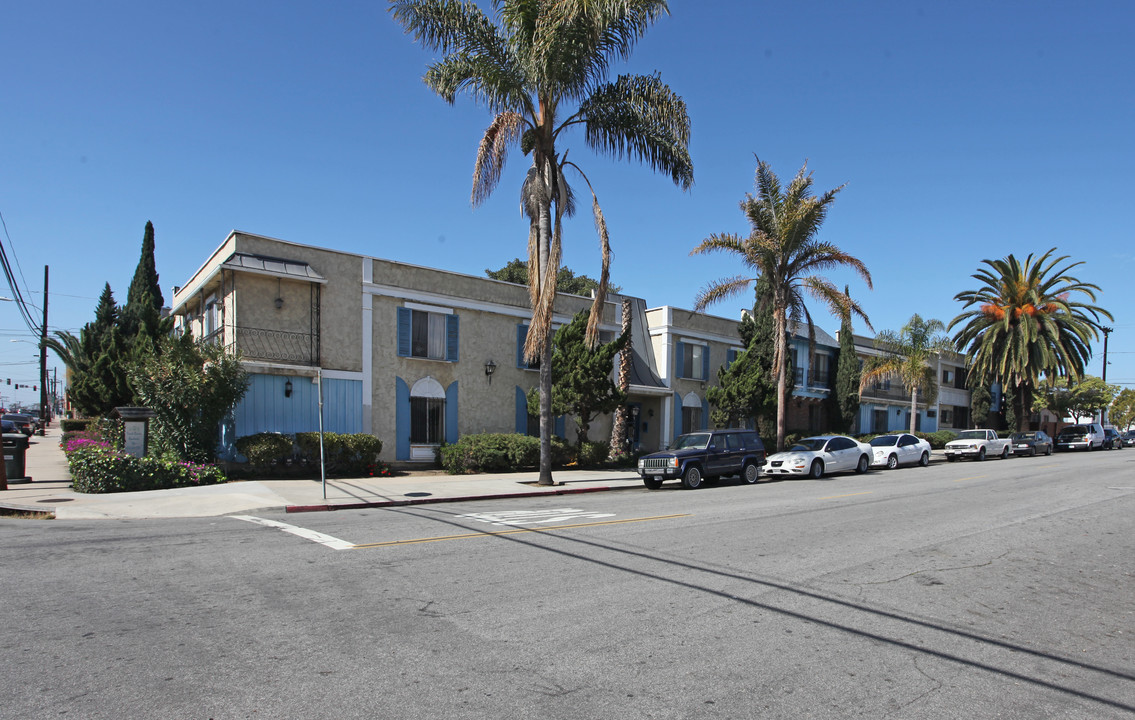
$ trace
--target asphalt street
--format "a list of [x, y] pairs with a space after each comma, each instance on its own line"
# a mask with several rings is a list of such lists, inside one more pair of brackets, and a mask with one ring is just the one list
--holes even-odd
[[278, 512], [200, 519], [80, 521], [0, 519], [0, 561], [4, 569], [0, 662], [6, 666], [0, 701], [4, 717], [289, 718], [1135, 718], [1135, 562], [1135, 451], [951, 464], [745, 486], [729, 480], [693, 492], [678, 488], [290, 515]]

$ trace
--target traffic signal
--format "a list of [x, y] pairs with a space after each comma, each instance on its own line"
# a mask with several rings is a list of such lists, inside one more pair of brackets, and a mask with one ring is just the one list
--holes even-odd
[[33, 392], [37, 391], [37, 386], [34, 385], [32, 386]]

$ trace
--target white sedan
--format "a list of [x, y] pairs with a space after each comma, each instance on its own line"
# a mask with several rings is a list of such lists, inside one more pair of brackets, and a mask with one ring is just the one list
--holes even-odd
[[872, 454], [871, 446], [845, 436], [817, 436], [800, 440], [784, 451], [768, 456], [763, 472], [771, 477], [788, 475], [808, 476], [814, 479], [821, 478], [825, 473], [845, 471], [866, 472], [870, 465]]
[[872, 466], [893, 469], [901, 465], [916, 464], [925, 467], [929, 465], [931, 449], [929, 442], [908, 433], [879, 435], [870, 441], [873, 451]]

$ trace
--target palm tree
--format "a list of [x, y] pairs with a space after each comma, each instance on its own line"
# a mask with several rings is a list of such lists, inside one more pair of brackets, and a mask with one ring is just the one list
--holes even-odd
[[[948, 329], [961, 325], [953, 340], [958, 348], [964, 348], [977, 379], [985, 383], [1000, 382], [1004, 393], [1012, 398], [1014, 413], [1018, 424], [1032, 412], [1033, 396], [1043, 376], [1050, 383], [1060, 376], [1079, 381], [1091, 354], [1091, 341], [1098, 336], [1100, 318], [1113, 319], [1109, 312], [1094, 304], [1099, 286], [1079, 280], [1067, 273], [1084, 262], [1073, 262], [1059, 267], [1069, 256], [1051, 257], [1057, 248], [1052, 248], [1039, 257], [1029, 254], [1023, 264], [1012, 254], [1003, 259], [982, 261], [986, 266], [971, 276], [982, 284], [979, 288], [958, 293], [954, 298], [969, 309], [951, 320]], [[1088, 303], [1072, 298], [1087, 297]]]
[[582, 125], [585, 144], [599, 153], [642, 160], [666, 174], [683, 190], [692, 186], [693, 172], [688, 150], [690, 125], [684, 102], [655, 75], [623, 75], [608, 81], [611, 60], [628, 58], [635, 43], [668, 8], [665, 0], [494, 0], [495, 24], [474, 3], [451, 0], [397, 0], [390, 5], [393, 16], [420, 44], [446, 55], [428, 68], [424, 83], [451, 104], [460, 92], [485, 105], [494, 116], [481, 141], [474, 169], [472, 201], [475, 207], [487, 199], [499, 183], [509, 148], [516, 145], [532, 161], [522, 186], [522, 210], [529, 221], [528, 282], [533, 315], [524, 351], [528, 361], [540, 361], [541, 456], [539, 484], [551, 485], [552, 312], [562, 251], [562, 218], [574, 213], [574, 195], [564, 176], [568, 167], [578, 172], [591, 190], [592, 206], [601, 247], [602, 267], [587, 330], [588, 342], [598, 342], [598, 325], [608, 286], [610, 250], [605, 220], [590, 181], [556, 144], [566, 130]]
[[788, 390], [787, 380], [788, 330], [790, 321], [808, 329], [810, 355], [815, 353], [815, 333], [811, 316], [804, 302], [805, 293], [820, 301], [841, 318], [856, 314], [870, 327], [870, 323], [859, 305], [827, 279], [815, 273], [843, 266], [851, 268], [872, 287], [871, 275], [863, 262], [830, 243], [817, 240], [816, 236], [836, 195], [843, 186], [815, 197], [811, 190], [813, 181], [805, 163], [784, 191], [778, 178], [759, 157], [756, 176], [757, 196], [748, 195], [739, 205], [751, 224], [751, 234], [745, 238], [730, 234], [713, 234], [691, 251], [691, 255], [722, 251], [737, 254], [744, 266], [753, 273], [715, 281], [699, 292], [695, 300], [695, 309], [702, 310], [709, 305], [741, 292], [755, 282], [758, 275], [766, 278], [770, 285], [775, 342], [774, 371], [777, 377], [777, 450], [783, 449]]
[[955, 350], [951, 340], [943, 334], [945, 326], [940, 320], [934, 319], [925, 320], [915, 313], [898, 333], [887, 331], [880, 332], [875, 339], [875, 347], [884, 354], [870, 358], [864, 367], [860, 383], [860, 394], [870, 384], [885, 378], [897, 376], [905, 389], [910, 393], [910, 419], [909, 432], [914, 434], [916, 427], [918, 393], [922, 393], [925, 402], [928, 406], [934, 403], [938, 393], [937, 369], [930, 363], [936, 355]]

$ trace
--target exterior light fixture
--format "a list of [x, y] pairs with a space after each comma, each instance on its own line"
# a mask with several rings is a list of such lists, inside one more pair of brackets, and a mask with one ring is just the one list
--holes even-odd
[[291, 397], [293, 389], [292, 381], [286, 380], [284, 387], [284, 393], [285, 397]]
[[278, 278], [278, 289], [277, 296], [274, 302], [277, 310], [281, 309], [284, 303], [282, 296], [281, 280], [282, 279]]
[[485, 363], [484, 368], [485, 374], [488, 379], [489, 384], [491, 385], [491, 381], [494, 371], [495, 373], [496, 365], [491, 358]]

